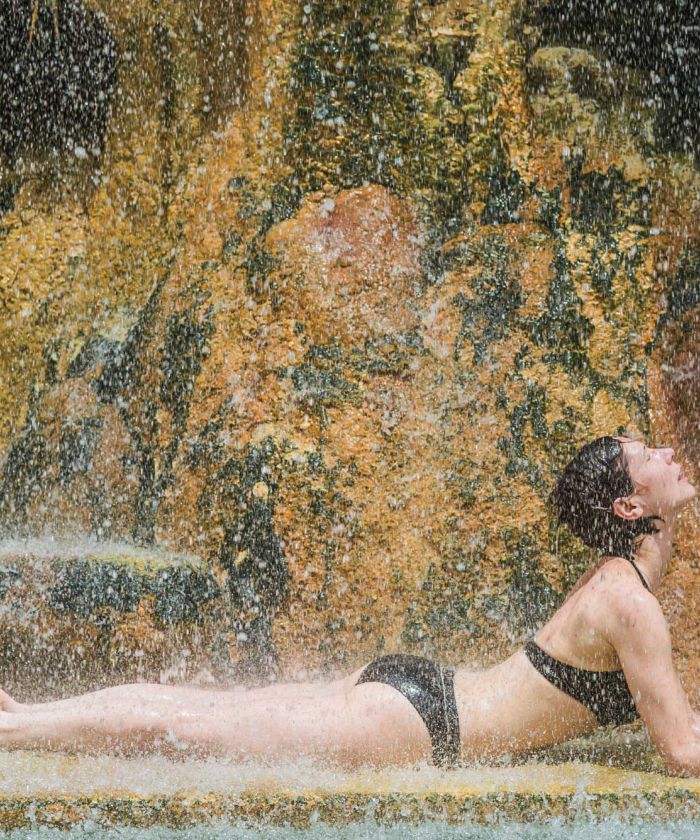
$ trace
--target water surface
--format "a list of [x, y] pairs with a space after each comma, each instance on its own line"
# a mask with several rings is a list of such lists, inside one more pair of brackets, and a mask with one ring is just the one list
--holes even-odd
[[307, 830], [284, 828], [240, 828], [224, 824], [181, 830], [158, 828], [148, 829], [134, 828], [104, 829], [88, 826], [69, 832], [46, 828], [14, 831], [0, 834], [2, 840], [66, 840], [71, 837], [94, 838], [101, 840], [402, 840], [408, 836], [416, 840], [516, 840], [613, 840], [695, 840], [700, 834], [700, 821], [683, 821], [662, 823], [627, 821], [616, 818], [601, 821], [553, 822], [547, 825], [501, 824], [497, 826], [466, 825], [450, 826], [438, 823], [428, 823], [418, 826], [381, 827], [369, 823], [347, 827], [339, 827], [319, 824]]

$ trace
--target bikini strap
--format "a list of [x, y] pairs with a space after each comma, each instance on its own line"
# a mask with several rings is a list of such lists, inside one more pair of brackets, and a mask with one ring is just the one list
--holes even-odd
[[651, 590], [649, 586], [642, 573], [632, 558], [627, 558], [633, 567], [640, 579], [645, 589], [651, 593]]

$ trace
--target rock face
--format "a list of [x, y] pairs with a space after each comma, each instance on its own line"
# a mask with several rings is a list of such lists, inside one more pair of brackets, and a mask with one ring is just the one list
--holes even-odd
[[[678, 443], [691, 478], [696, 470], [695, 344], [698, 248], [693, 222], [700, 180], [693, 163], [693, 132], [664, 121], [661, 106], [645, 95], [644, 66], [615, 46], [613, 18], [595, 51], [586, 45], [592, 21], [551, 3], [481, 2], [253, 2], [188, 4], [92, 1], [84, 9], [105, 25], [119, 60], [102, 153], [81, 161], [36, 153], [30, 168], [6, 153], [0, 174], [0, 295], [3, 307], [0, 406], [0, 522], [5, 536], [80, 535], [160, 546], [200, 557], [219, 591], [218, 678], [224, 680], [337, 674], [383, 651], [400, 649], [452, 659], [492, 659], [509, 651], [546, 617], [593, 557], [548, 520], [545, 498], [559, 470], [586, 439], [631, 427]], [[664, 593], [687, 686], [700, 686], [694, 583], [697, 511], [685, 514], [679, 550]], [[650, 27], [649, 48], [665, 51], [668, 37]], [[154, 632], [168, 629], [156, 612], [148, 615]], [[683, 30], [681, 46], [691, 54], [696, 45]], [[196, 635], [199, 618], [182, 616]]]

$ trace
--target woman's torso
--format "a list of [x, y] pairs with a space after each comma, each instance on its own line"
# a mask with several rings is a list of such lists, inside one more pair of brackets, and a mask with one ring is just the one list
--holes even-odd
[[[596, 716], [579, 702], [560, 690], [539, 673], [521, 649], [501, 664], [478, 673], [459, 668], [455, 674], [455, 688], [464, 758], [468, 759], [538, 748], [585, 734], [600, 725]], [[642, 585], [629, 563], [618, 557], [605, 562], [582, 578], [566, 601], [534, 637], [541, 650], [562, 662], [589, 671], [620, 671], [620, 664], [614, 649], [608, 641], [611, 622], [615, 620], [609, 607], [608, 591], [613, 580], [632, 575], [628, 581], [630, 588]]]

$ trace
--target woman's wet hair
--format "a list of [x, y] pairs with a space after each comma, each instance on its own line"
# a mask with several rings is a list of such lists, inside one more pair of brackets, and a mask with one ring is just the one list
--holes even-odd
[[562, 473], [550, 497], [550, 502], [559, 523], [564, 524], [589, 547], [599, 550], [604, 554], [632, 559], [638, 542], [644, 535], [656, 533], [659, 529], [653, 523], [660, 517], [642, 517], [630, 521], [622, 519], [613, 512], [613, 502], [618, 498], [624, 498], [633, 494], [635, 489], [628, 470], [621, 441], [608, 435], [597, 439], [581, 448]]

